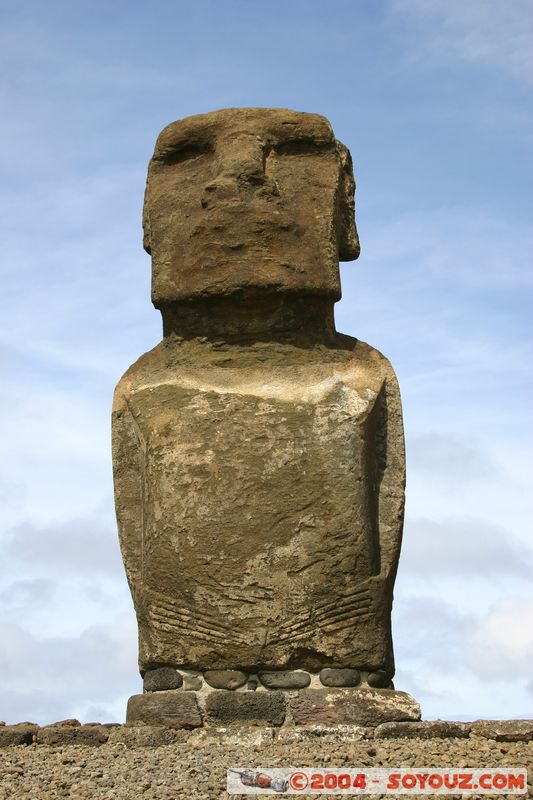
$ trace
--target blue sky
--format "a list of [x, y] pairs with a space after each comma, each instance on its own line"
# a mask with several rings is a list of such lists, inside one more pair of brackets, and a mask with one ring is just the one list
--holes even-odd
[[343, 297], [336, 311], [337, 328], [369, 342], [392, 359], [402, 388], [408, 459], [407, 520], [393, 616], [397, 665], [396, 686], [415, 694], [426, 718], [533, 717], [533, 563], [531, 469], [531, 415], [532, 161], [533, 7], [528, 0], [331, 0], [330, 4], [309, 0], [162, 2], [1, 1], [0, 38], [2, 120], [0, 223], [2, 230], [2, 413], [0, 611], [2, 637], [0, 717], [10, 722], [29, 718], [43, 723], [63, 718], [122, 720], [127, 697], [141, 688], [136, 666], [136, 624], [119, 554], [112, 499], [109, 416], [113, 387], [129, 364], [159, 340], [161, 325], [149, 299], [150, 262], [142, 250], [140, 219], [147, 163], [158, 131], [173, 119], [225, 107], [274, 106], [324, 114], [352, 153], [357, 182], [356, 207], [362, 251], [359, 261], [342, 265]]

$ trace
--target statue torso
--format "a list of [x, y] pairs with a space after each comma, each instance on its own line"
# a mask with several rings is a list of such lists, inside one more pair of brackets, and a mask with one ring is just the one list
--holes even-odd
[[264, 658], [289, 646], [311, 648], [316, 638], [327, 651], [328, 633], [337, 638], [367, 618], [372, 602], [370, 579], [379, 572], [376, 490], [378, 480], [375, 442], [379, 416], [379, 398], [384, 379], [383, 358], [362, 342], [346, 348], [343, 336], [343, 347], [307, 349], [273, 343], [248, 346], [224, 345], [212, 347], [200, 342], [168, 342], [146, 356], [123, 378], [125, 404], [139, 441], [143, 499], [142, 542], [142, 589], [146, 619], [171, 638], [181, 637], [216, 661], [217, 646], [234, 651], [236, 663], [243, 648]]

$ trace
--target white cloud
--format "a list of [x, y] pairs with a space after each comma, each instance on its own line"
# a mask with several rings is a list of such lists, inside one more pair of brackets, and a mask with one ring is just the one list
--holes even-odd
[[427, 57], [443, 62], [458, 60], [505, 71], [511, 77], [529, 83], [533, 82], [533, 51], [531, 47], [533, 28], [533, 16], [531, 3], [527, 0], [470, 0], [466, 2], [459, 0], [392, 0], [392, 7], [396, 15], [413, 19], [420, 24], [424, 35], [423, 47]]
[[461, 652], [463, 639], [474, 626], [476, 619], [474, 614], [458, 611], [456, 605], [443, 599], [426, 593], [422, 595], [410, 595], [401, 599], [396, 608], [396, 625], [402, 635], [397, 644], [397, 651], [408, 658], [413, 651], [417, 652], [428, 669], [434, 666], [443, 666], [451, 660], [458, 660]]
[[435, 433], [414, 433], [409, 439], [408, 462], [411, 478], [416, 475], [417, 479], [428, 480], [438, 483], [441, 489], [456, 488], [458, 484], [501, 479], [503, 472], [501, 465], [493, 460], [490, 453], [486, 452], [479, 443], [453, 434]]
[[[529, 603], [503, 601], [477, 613], [461, 612], [455, 603], [442, 600], [441, 586], [433, 588], [434, 594], [413, 594], [396, 602], [394, 630], [397, 668], [395, 687], [411, 692], [421, 703], [424, 718], [470, 719], [481, 718], [523, 718], [527, 697], [533, 644], [531, 619], [533, 606]], [[459, 587], [459, 593], [454, 599], [465, 608]]]
[[5, 534], [5, 550], [11, 559], [32, 567], [38, 567], [50, 574], [57, 572], [70, 574], [75, 573], [96, 576], [102, 573], [110, 575], [123, 576], [123, 568], [118, 546], [118, 540], [115, 527], [107, 525], [97, 518], [88, 517], [68, 520], [54, 525], [40, 526], [28, 522], [19, 524]]
[[336, 310], [338, 328], [373, 344], [391, 358], [399, 376], [408, 414], [412, 405], [419, 426], [452, 421], [458, 436], [476, 436], [482, 424], [493, 436], [500, 422], [521, 425], [521, 437], [528, 418], [521, 414], [530, 377], [523, 365], [531, 362], [533, 351], [527, 301], [533, 286], [533, 233], [528, 225], [516, 219], [506, 219], [504, 208], [501, 216], [460, 206], [452, 208], [433, 208], [375, 220], [366, 232], [364, 253], [356, 269], [351, 264], [342, 269], [345, 298]]
[[[112, 388], [126, 367], [159, 339], [160, 322], [149, 301], [149, 260], [141, 251], [140, 214], [147, 159], [159, 124], [204, 106], [292, 100], [336, 116], [369, 164], [389, 141], [397, 158], [454, 113], [458, 104], [482, 137], [488, 125], [498, 137], [518, 124], [532, 136], [518, 94], [505, 93], [505, 104], [494, 107], [491, 92], [478, 98], [454, 88], [453, 102], [442, 97], [435, 71], [409, 85], [402, 54], [395, 62], [382, 11], [353, 13], [368, 39], [355, 55], [347, 48], [352, 30], [340, 12], [312, 14], [303, 26], [298, 14], [268, 28], [289, 51], [266, 45], [258, 70], [243, 69], [257, 40], [241, 34], [256, 27], [253, 11], [235, 29], [246, 48], [218, 48], [221, 35], [207, 25], [200, 49], [193, 33], [180, 51], [170, 34], [160, 51], [136, 51], [134, 39], [145, 42], [140, 17], [128, 19], [130, 38], [111, 22], [102, 41], [100, 24], [87, 32], [75, 10], [67, 19], [51, 5], [42, 11], [24, 9], [0, 35], [7, 76], [1, 155], [11, 195], [1, 205], [5, 270], [0, 338], [7, 349], [2, 395], [3, 485], [5, 540], [1, 601], [5, 616], [3, 638], [12, 642], [4, 667], [8, 721], [31, 717], [46, 723], [61, 717], [123, 719], [127, 695], [138, 690], [134, 617], [119, 553], [111, 499], [109, 416]], [[408, 519], [396, 595], [398, 688], [412, 686], [426, 713], [506, 714], [524, 706], [524, 664], [531, 662], [530, 651], [520, 643], [518, 619], [525, 626], [531, 552], [526, 525], [531, 517], [525, 478], [530, 463], [524, 376], [532, 354], [524, 299], [532, 284], [533, 237], [509, 200], [508, 185], [490, 185], [474, 171], [471, 206], [442, 191], [437, 180], [448, 169], [470, 172], [461, 145], [473, 131], [457, 126], [452, 150], [436, 155], [426, 193], [416, 197], [402, 168], [361, 192], [363, 255], [358, 266], [346, 265], [339, 328], [367, 339], [393, 357], [403, 392], [408, 443]], [[531, 16], [529, 1], [393, 0], [394, 26], [413, 45], [404, 49], [421, 65], [470, 63], [530, 82], [531, 57], [523, 42]], [[387, 138], [374, 105], [385, 107], [392, 90], [399, 124]], [[282, 80], [288, 61], [294, 61], [295, 31], [302, 56], [290, 81]], [[499, 657], [490, 644], [500, 625], [510, 627]], [[494, 665], [487, 681], [470, 660], [477, 657]], [[388, 201], [401, 212], [387, 218], [374, 212]], [[521, 679], [509, 686], [506, 663]], [[511, 179], [521, 169], [508, 153]], [[234, 19], [223, 14], [229, 43]], [[304, 55], [315, 44], [313, 65]], [[421, 92], [434, 99], [420, 104]]]
[[527, 601], [512, 599], [492, 610], [480, 623], [468, 642], [465, 660], [470, 669], [484, 679], [505, 679], [526, 684], [531, 675], [531, 666], [533, 662], [533, 600]]
[[7, 723], [29, 720], [43, 725], [62, 718], [77, 716], [82, 721], [94, 721], [94, 713], [103, 714], [99, 721], [124, 721], [126, 702], [128, 695], [139, 692], [141, 684], [136, 668], [136, 626], [131, 615], [110, 618], [107, 623], [93, 626], [82, 631], [77, 637], [34, 637], [15, 623], [0, 625], [0, 635], [3, 641], [9, 643], [0, 656], [0, 667], [4, 692], [2, 699], [2, 715]]
[[442, 522], [429, 519], [411, 519], [407, 521], [402, 559], [402, 570], [428, 576], [432, 580], [441, 576], [461, 576], [465, 580], [474, 576], [479, 576], [491, 582], [496, 577], [509, 576], [529, 582], [533, 581], [533, 553], [507, 531], [492, 524], [483, 518], [476, 519], [451, 516]]
[[[529, 225], [508, 216], [504, 198], [498, 208], [499, 214], [479, 206], [440, 206], [403, 213], [392, 218], [373, 221], [373, 225], [365, 232], [365, 249], [360, 259], [370, 271], [386, 269], [392, 280], [394, 291], [402, 289], [406, 298], [414, 288], [437, 291], [446, 285], [453, 286], [457, 293], [456, 301], [462, 300], [458, 289], [487, 293], [512, 288], [533, 288], [533, 264], [531, 254], [533, 232]], [[391, 302], [388, 290], [385, 299]], [[345, 274], [349, 279], [349, 268]]]
[[42, 605], [48, 603], [52, 597], [54, 590], [54, 582], [49, 578], [40, 578], [28, 579], [16, 580], [3, 588], [0, 592], [0, 605], [14, 611], [17, 614], [26, 612], [27, 608], [37, 605]]

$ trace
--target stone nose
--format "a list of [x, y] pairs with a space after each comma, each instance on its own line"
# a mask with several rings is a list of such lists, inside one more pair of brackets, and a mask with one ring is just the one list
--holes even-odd
[[218, 147], [218, 167], [216, 176], [204, 187], [206, 194], [229, 194], [244, 186], [259, 187], [264, 185], [267, 181], [264, 170], [265, 153], [263, 143], [256, 137], [241, 136], [233, 138], [231, 142]]

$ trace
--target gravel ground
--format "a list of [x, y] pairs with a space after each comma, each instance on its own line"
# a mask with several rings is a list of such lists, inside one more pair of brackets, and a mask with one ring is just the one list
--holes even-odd
[[[533, 767], [533, 742], [497, 742], [479, 737], [464, 739], [393, 739], [350, 741], [341, 735], [309, 736], [287, 735], [284, 741], [268, 732], [201, 733], [184, 731], [180, 739], [169, 745], [144, 746], [133, 737], [126, 743], [115, 740], [98, 747], [82, 745], [41, 745], [15, 746], [0, 750], [0, 800], [69, 798], [119, 800], [146, 798], [150, 800], [175, 800], [179, 798], [237, 798], [243, 795], [229, 795], [225, 792], [227, 767], [319, 766], [324, 767], [456, 767], [460, 768], [499, 767], [504, 768]], [[321, 794], [309, 796], [317, 798], [354, 796]], [[528, 796], [533, 797], [530, 775]], [[143, 743], [149, 743], [148, 732]]]

